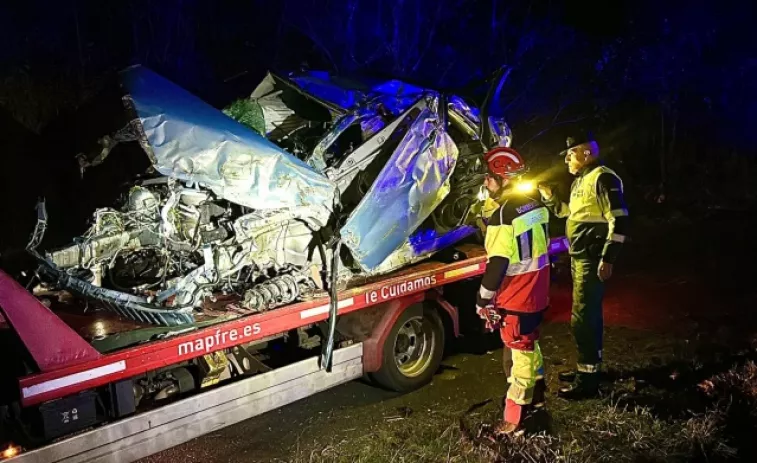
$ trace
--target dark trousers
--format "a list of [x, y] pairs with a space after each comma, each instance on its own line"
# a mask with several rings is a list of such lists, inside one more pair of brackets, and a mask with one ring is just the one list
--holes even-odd
[[604, 292], [604, 283], [598, 278], [598, 269], [600, 261], [596, 259], [587, 259], [571, 258], [571, 270], [573, 282], [572, 308], [571, 325], [578, 353], [577, 369], [579, 381], [583, 380], [595, 383], [602, 360], [603, 326], [603, 318], [602, 303]]

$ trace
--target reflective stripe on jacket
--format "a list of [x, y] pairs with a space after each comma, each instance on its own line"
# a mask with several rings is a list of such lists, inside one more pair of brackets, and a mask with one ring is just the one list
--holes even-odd
[[496, 293], [494, 304], [498, 307], [515, 312], [537, 312], [545, 309], [548, 304], [549, 276], [549, 266], [548, 249], [549, 235], [548, 230], [549, 212], [541, 203], [530, 198], [514, 196], [505, 200], [500, 208], [492, 214], [486, 232], [485, 247], [490, 261], [494, 258], [502, 258], [507, 260], [507, 268], [504, 277], [496, 290], [481, 287], [484, 293]]
[[627, 240], [630, 229], [629, 213], [624, 199], [623, 184], [619, 176], [611, 169], [602, 165], [594, 165], [586, 168], [573, 183], [569, 203], [561, 202], [554, 196], [544, 202], [556, 216], [568, 219], [566, 229], [570, 245], [570, 255], [576, 258], [600, 260], [613, 264], [620, 253], [623, 243]]

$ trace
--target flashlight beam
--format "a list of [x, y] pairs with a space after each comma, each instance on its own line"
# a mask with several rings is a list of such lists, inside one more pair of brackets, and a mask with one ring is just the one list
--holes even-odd
[[528, 193], [533, 192], [536, 188], [536, 187], [533, 182], [529, 181], [524, 181], [517, 183], [515, 186], [516, 190], [520, 193]]

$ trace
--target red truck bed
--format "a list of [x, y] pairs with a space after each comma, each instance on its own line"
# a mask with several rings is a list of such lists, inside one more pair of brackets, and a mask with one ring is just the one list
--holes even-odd
[[[20, 395], [22, 406], [30, 406], [131, 377], [220, 350], [251, 342], [326, 320], [329, 316], [329, 301], [327, 297], [298, 303], [184, 332], [176, 330], [164, 339], [145, 343], [108, 354], [101, 354], [59, 317], [3, 273], [0, 288], [0, 304], [10, 324], [20, 337], [39, 367], [40, 372], [19, 378]], [[340, 292], [338, 296], [338, 314], [342, 315], [389, 301], [423, 293], [452, 282], [480, 275], [484, 272], [486, 263], [485, 251], [479, 246], [466, 246], [459, 249], [467, 256], [463, 260], [451, 263], [429, 260], [383, 277], [374, 282], [366, 282]], [[550, 253], [562, 252], [566, 245], [564, 238], [552, 239]]]
[[[89, 345], [83, 346], [84, 339], [49, 309], [32, 297], [19, 300], [18, 293], [10, 294], [6, 298], [0, 297], [0, 302], [8, 319], [40, 367], [40, 372], [19, 379], [22, 406], [29, 406], [130, 377], [216, 351], [247, 343], [328, 319], [329, 313], [329, 301], [327, 297], [293, 304], [253, 315], [242, 317], [183, 333], [179, 333], [162, 340], [150, 342], [108, 354], [101, 354]], [[461, 261], [447, 264], [432, 260], [421, 263], [382, 278], [378, 281], [362, 284], [339, 293], [338, 313], [342, 315], [385, 302], [418, 293], [456, 281], [481, 274], [485, 268], [485, 257], [482, 247], [470, 246], [462, 249], [468, 257]], [[60, 323], [49, 323], [45, 333], [40, 332], [40, 321], [54, 318]], [[49, 362], [51, 356], [56, 357], [56, 361]], [[26, 291], [18, 285], [16, 290]]]

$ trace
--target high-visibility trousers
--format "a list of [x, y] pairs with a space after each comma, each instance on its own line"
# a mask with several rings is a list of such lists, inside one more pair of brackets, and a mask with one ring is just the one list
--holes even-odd
[[603, 337], [603, 316], [602, 303], [604, 292], [604, 283], [598, 278], [598, 269], [600, 261], [596, 259], [587, 259], [571, 258], [571, 269], [573, 284], [571, 326], [578, 352], [577, 367], [578, 378], [595, 382], [599, 372], [602, 361]]
[[504, 420], [518, 425], [522, 418], [522, 407], [532, 403], [536, 382], [544, 377], [544, 363], [538, 340], [539, 336], [539, 327], [543, 318], [543, 313], [522, 313], [506, 312], [500, 332], [501, 337], [504, 344], [504, 367], [509, 385], [507, 391], [505, 403]]

